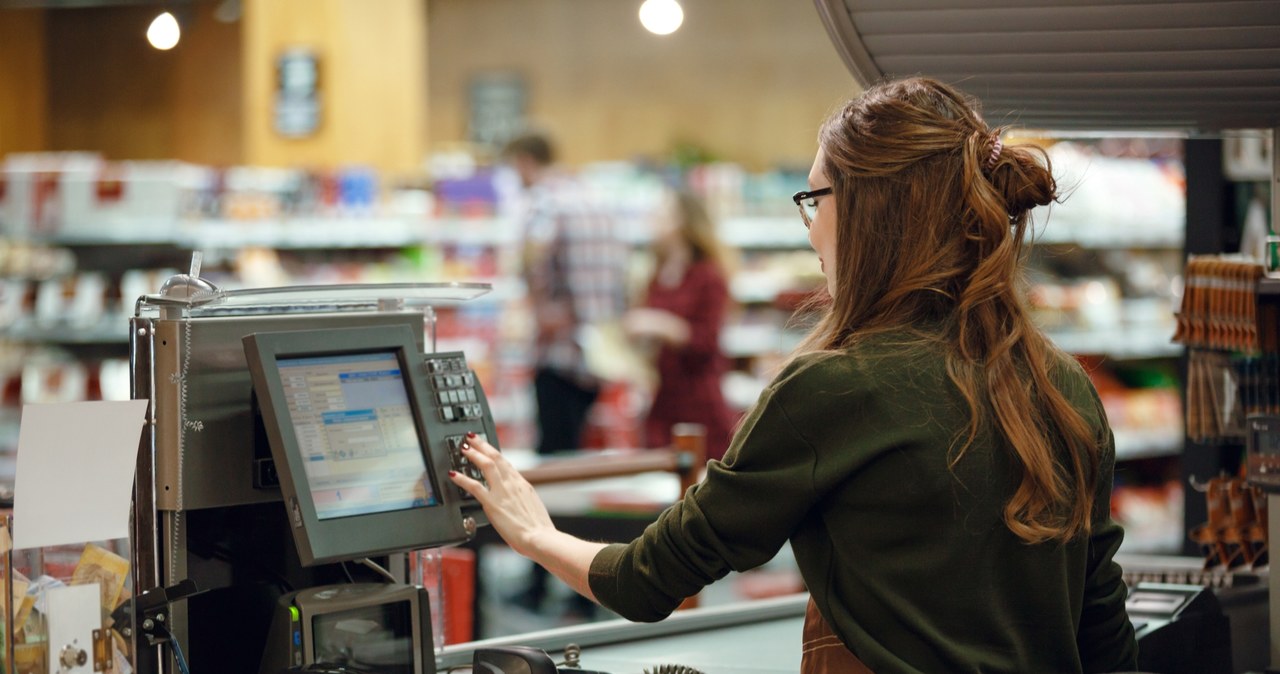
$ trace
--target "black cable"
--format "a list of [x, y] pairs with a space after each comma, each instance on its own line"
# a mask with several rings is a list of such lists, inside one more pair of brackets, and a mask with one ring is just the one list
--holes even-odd
[[177, 639], [164, 622], [155, 622], [156, 628], [165, 635], [172, 650], [179, 670], [183, 674], [190, 674], [189, 666], [186, 660], [185, 656]]

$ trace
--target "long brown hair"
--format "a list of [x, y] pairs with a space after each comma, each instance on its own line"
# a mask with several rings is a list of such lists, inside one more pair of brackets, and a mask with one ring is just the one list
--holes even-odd
[[823, 169], [833, 186], [837, 221], [834, 295], [821, 319], [796, 352], [846, 349], [870, 334], [905, 330], [943, 347], [949, 377], [967, 401], [971, 414], [970, 426], [959, 434], [949, 460], [954, 467], [986, 426], [1010, 449], [1022, 480], [1003, 510], [1004, 522], [1015, 535], [1030, 543], [1070, 539], [1089, 532], [1100, 456], [1100, 439], [1054, 383], [1052, 373], [1070, 361], [1033, 324], [1024, 305], [1021, 273], [1029, 210], [1058, 198], [1047, 156], [1036, 146], [1000, 146], [998, 132], [985, 124], [974, 101], [947, 85], [929, 78], [911, 78], [878, 84], [831, 116], [820, 129], [819, 142], [825, 156]]

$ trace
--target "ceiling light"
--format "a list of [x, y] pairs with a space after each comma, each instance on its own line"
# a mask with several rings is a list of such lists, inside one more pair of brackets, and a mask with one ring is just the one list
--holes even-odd
[[639, 18], [644, 28], [655, 34], [664, 35], [672, 33], [679, 28], [683, 20], [683, 11], [677, 0], [645, 0], [639, 10]]
[[176, 46], [180, 37], [180, 30], [179, 25], [174, 15], [166, 11], [157, 16], [151, 23], [146, 33], [149, 43], [155, 48], [161, 50], [168, 50]]

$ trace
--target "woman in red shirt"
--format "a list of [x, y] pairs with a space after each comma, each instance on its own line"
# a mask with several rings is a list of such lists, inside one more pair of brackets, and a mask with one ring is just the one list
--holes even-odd
[[653, 243], [655, 270], [642, 305], [626, 314], [623, 327], [632, 338], [650, 344], [656, 352], [655, 365], [659, 381], [645, 425], [645, 446], [662, 447], [671, 445], [671, 428], [676, 423], [697, 423], [705, 426], [707, 458], [720, 459], [727, 449], [736, 417], [726, 404], [720, 385], [728, 366], [719, 344], [721, 328], [729, 301], [725, 253], [716, 236], [715, 226], [701, 201], [690, 193], [672, 190], [664, 200], [656, 220]]

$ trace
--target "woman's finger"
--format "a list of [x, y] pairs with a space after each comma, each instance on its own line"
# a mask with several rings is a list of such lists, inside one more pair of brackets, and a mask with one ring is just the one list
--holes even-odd
[[505, 478], [516, 472], [503, 455], [488, 442], [478, 437], [468, 437], [462, 444], [461, 448], [468, 460], [479, 468], [488, 481], [491, 477], [491, 471], [496, 471], [500, 477]]
[[486, 478], [486, 480], [490, 479], [496, 465], [496, 459], [489, 454], [484, 452], [477, 447], [474, 440], [467, 440], [461, 444], [460, 449], [465, 459], [469, 462], [477, 467]]
[[488, 498], [488, 491], [484, 484], [459, 471], [450, 471], [449, 476], [452, 482], [464, 491], [476, 498], [483, 508]]
[[490, 443], [485, 438], [473, 433], [469, 433], [464, 443], [470, 445], [479, 451], [494, 458], [502, 456], [501, 453]]

